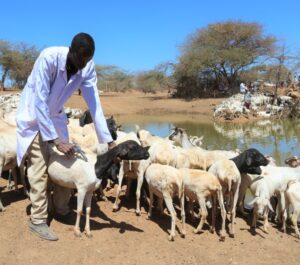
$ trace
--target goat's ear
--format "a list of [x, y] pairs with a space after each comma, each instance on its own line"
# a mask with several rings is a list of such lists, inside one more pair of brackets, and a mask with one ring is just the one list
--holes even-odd
[[253, 206], [253, 205], [258, 199], [258, 197], [255, 197], [253, 200], [248, 203], [247, 204], [247, 205], [252, 206]]
[[273, 208], [270, 202], [270, 200], [268, 200], [268, 206], [271, 211], [274, 212]]

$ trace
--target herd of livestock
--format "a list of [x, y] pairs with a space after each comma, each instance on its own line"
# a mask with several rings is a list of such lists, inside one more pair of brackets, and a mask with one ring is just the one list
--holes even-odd
[[[255, 198], [247, 204], [253, 207], [252, 229], [255, 229], [258, 218], [263, 218], [263, 229], [267, 234], [270, 211], [276, 214], [276, 219], [281, 225], [283, 232], [286, 232], [286, 222], [290, 215], [297, 237], [300, 238], [300, 234], [297, 225], [297, 219], [300, 212], [300, 176], [299, 159], [295, 157], [286, 160], [288, 166], [284, 167], [276, 166], [276, 162], [270, 157], [266, 157], [257, 150], [252, 148], [242, 151], [208, 150], [201, 148], [201, 138], [191, 138], [183, 128], [174, 128], [166, 138], [155, 136], [148, 131], [137, 127], [135, 132], [124, 132], [119, 129], [113, 117], [107, 119], [108, 128], [117, 144], [115, 148], [108, 150], [106, 144], [99, 144], [96, 135], [89, 113], [76, 113], [81, 119], [70, 117], [68, 123], [70, 141], [76, 144], [76, 155], [70, 159], [60, 154], [51, 144], [51, 156], [48, 168], [48, 176], [54, 184], [77, 190], [77, 217], [74, 231], [77, 236], [81, 234], [79, 223], [84, 203], [86, 210], [86, 220], [85, 232], [87, 236], [91, 235], [89, 220], [93, 193], [97, 191], [104, 197], [104, 179], [108, 179], [108, 185], [117, 184], [115, 201], [112, 207], [114, 211], [119, 210], [119, 205], [123, 179], [127, 178], [127, 188], [126, 192], [128, 196], [132, 180], [137, 180], [136, 195], [136, 214], [140, 216], [141, 210], [140, 203], [141, 195], [145, 194], [149, 203], [148, 219], [151, 217], [155, 194], [159, 209], [163, 214], [164, 202], [171, 216], [171, 228], [168, 240], [174, 240], [177, 217], [176, 209], [180, 208], [181, 220], [180, 234], [184, 237], [186, 233], [185, 224], [186, 214], [190, 219], [201, 218], [194, 232], [199, 233], [205, 223], [209, 213], [208, 208], [211, 208], [211, 218], [210, 231], [215, 232], [216, 217], [220, 211], [221, 221], [220, 240], [224, 240], [226, 236], [226, 218], [230, 215], [229, 236], [234, 237], [236, 232], [235, 227], [237, 208], [243, 215], [244, 211], [244, 198], [248, 188]], [[5, 171], [10, 171], [14, 178], [16, 189], [17, 185], [16, 143], [14, 120], [18, 99], [11, 95], [6, 95], [4, 99], [0, 96], [0, 175]], [[26, 174], [25, 165], [21, 165], [19, 170], [25, 194], [29, 193], [25, 182]], [[4, 210], [0, 193], [0, 211]], [[51, 195], [51, 184], [47, 192]], [[272, 204], [275, 200], [277, 205]]]

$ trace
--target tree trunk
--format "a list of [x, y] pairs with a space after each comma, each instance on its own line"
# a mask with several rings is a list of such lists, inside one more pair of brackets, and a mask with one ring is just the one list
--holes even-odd
[[4, 86], [5, 80], [6, 78], [8, 73], [8, 69], [4, 69], [3, 74], [1, 80], [1, 82], [2, 90], [5, 91], [5, 84]]

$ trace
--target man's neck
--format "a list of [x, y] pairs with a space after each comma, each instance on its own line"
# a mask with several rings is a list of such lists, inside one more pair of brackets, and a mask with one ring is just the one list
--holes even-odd
[[66, 62], [66, 67], [65, 65], [67, 73], [67, 79], [69, 82], [70, 77], [75, 74], [76, 74], [78, 70], [71, 62], [68, 56]]

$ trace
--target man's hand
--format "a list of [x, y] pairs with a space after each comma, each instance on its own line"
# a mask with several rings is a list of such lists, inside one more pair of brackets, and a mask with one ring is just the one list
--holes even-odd
[[58, 151], [59, 151], [65, 154], [69, 159], [73, 157], [75, 153], [74, 150], [74, 144], [68, 143], [59, 142], [58, 144], [55, 144], [56, 147]]
[[109, 142], [108, 145], [108, 150], [109, 150], [115, 147], [116, 145], [117, 144], [113, 141], [111, 142]]

